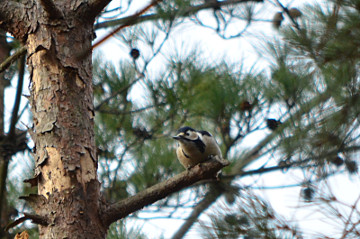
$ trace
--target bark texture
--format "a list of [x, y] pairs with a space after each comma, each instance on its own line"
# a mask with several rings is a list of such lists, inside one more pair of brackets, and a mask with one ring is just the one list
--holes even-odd
[[[93, 126], [94, 122], [91, 63], [91, 53], [83, 57], [82, 53], [90, 49], [93, 36], [92, 24], [77, 18], [76, 6], [68, 5], [63, 12], [56, 11], [65, 16], [61, 20], [45, 17], [54, 13], [51, 11], [46, 12], [40, 8], [34, 11], [41, 14], [37, 19], [38, 29], [27, 36], [28, 60], [31, 78], [31, 102], [34, 124], [34, 133], [36, 164], [35, 175], [38, 179], [38, 191], [46, 200], [42, 207], [38, 208], [37, 213], [49, 217], [50, 225], [40, 227], [40, 235], [44, 238], [104, 238], [106, 231], [99, 218], [99, 185], [96, 178], [97, 166]], [[52, 226], [56, 222], [56, 227]]]
[[91, 42], [94, 37], [93, 26], [93, 19], [84, 18], [86, 6], [83, 1], [59, 1], [43, 0], [41, 1], [24, 1], [20, 3], [5, 1], [0, 15], [1, 23], [16, 37], [23, 41], [27, 47], [28, 57], [27, 61], [29, 68], [31, 85], [30, 89], [31, 95], [29, 99], [33, 116], [34, 123], [31, 135], [35, 143], [34, 154], [36, 164], [34, 181], [38, 186], [38, 193], [37, 200], [30, 200], [37, 214], [43, 217], [46, 222], [40, 228], [40, 238], [105, 238], [107, 228], [103, 226], [100, 219], [99, 186], [97, 179], [97, 164], [94, 135], [94, 115], [93, 106], [91, 54], [83, 54], [91, 49]]

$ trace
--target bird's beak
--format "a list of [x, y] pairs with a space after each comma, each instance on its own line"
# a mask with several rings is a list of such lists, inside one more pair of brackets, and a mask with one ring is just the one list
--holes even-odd
[[180, 140], [181, 138], [181, 137], [177, 135], [172, 137], [172, 138], [176, 140]]

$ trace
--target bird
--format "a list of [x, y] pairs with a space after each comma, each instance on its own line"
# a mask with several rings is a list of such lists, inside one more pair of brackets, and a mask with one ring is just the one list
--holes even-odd
[[179, 142], [178, 147], [176, 150], [177, 157], [180, 163], [187, 169], [189, 169], [202, 162], [214, 157], [218, 160], [222, 160], [222, 154], [219, 146], [213, 136], [207, 131], [202, 130], [198, 131], [188, 126], [185, 126], [180, 128], [177, 132], [176, 136], [172, 137]]

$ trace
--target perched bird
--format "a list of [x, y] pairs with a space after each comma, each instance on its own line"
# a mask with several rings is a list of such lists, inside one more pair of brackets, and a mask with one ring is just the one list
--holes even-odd
[[216, 141], [209, 132], [205, 131], [197, 131], [190, 127], [185, 126], [181, 128], [177, 131], [177, 135], [172, 137], [176, 140], [180, 142], [176, 151], [178, 159], [183, 166], [188, 169], [212, 157], [216, 157], [219, 161], [223, 158], [219, 146]]

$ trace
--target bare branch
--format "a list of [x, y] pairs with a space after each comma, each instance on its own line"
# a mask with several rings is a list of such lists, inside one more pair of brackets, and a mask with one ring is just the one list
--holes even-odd
[[117, 96], [123, 92], [127, 90], [138, 81], [142, 78], [140, 77], [139, 77], [130, 82], [127, 86], [125, 86], [122, 88], [114, 92], [108, 97], [105, 99], [100, 103], [96, 106], [94, 108], [95, 111], [99, 111], [103, 105], [109, 102], [109, 101]]
[[293, 18], [289, 12], [289, 9], [282, 4], [279, 0], [276, 0], [277, 4], [282, 8], [283, 12], [287, 13], [286, 14], [289, 18], [294, 26], [297, 30], [300, 30], [300, 26], [299, 25], [294, 18]]
[[89, 17], [90, 18], [95, 19], [95, 17], [112, 1], [110, 0], [90, 0], [89, 3], [89, 9], [87, 13], [87, 14]]
[[[185, 9], [179, 9], [175, 10], [170, 14], [167, 17], [172, 20], [175, 16], [180, 17], [186, 17], [190, 15], [194, 14], [202, 10], [211, 9], [218, 6], [225, 6], [249, 2], [263, 2], [263, 0], [229, 0], [225, 1], [215, 2], [210, 1], [200, 5], [191, 6]], [[123, 24], [129, 21], [132, 17], [133, 16], [128, 16], [130, 17], [127, 17], [110, 21], [103, 22], [95, 25], [95, 29], [99, 29], [104, 28], [111, 27]], [[133, 24], [135, 24], [147, 21], [154, 20], [162, 19], [164, 17], [157, 14], [150, 14], [146, 15], [140, 16], [135, 19], [134, 20]]]
[[201, 214], [203, 212], [216, 201], [218, 197], [222, 194], [221, 190], [209, 190], [209, 191], [204, 197], [196, 206], [193, 210], [190, 215], [186, 220], [185, 222], [180, 228], [173, 236], [172, 239], [180, 239], [184, 237], [184, 236], [192, 226], [197, 220], [197, 219]]
[[32, 220], [33, 223], [41, 225], [48, 225], [48, 219], [45, 217], [38, 215], [34, 214], [30, 214], [24, 213], [24, 216], [18, 219], [6, 226], [5, 231], [7, 231], [10, 229], [27, 220]]
[[119, 110], [113, 109], [106, 110], [98, 109], [96, 110], [100, 113], [107, 114], [120, 115], [133, 114], [142, 112], [147, 110], [150, 109], [165, 105], [165, 103], [161, 103], [157, 104], [151, 105], [145, 107], [128, 111]]
[[19, 49], [12, 55], [10, 56], [4, 61], [0, 64], [0, 73], [4, 71], [13, 63], [19, 58], [23, 55], [25, 55], [27, 51], [26, 47], [24, 46]]
[[134, 14], [130, 16], [126, 22], [114, 30], [103, 38], [101, 39], [93, 45], [92, 49], [96, 48], [99, 45], [108, 39], [122, 29], [129, 26], [134, 24], [135, 23], [137, 18], [145, 13], [150, 9], [158, 4], [161, 0], [153, 0], [152, 2]]
[[19, 65], [18, 80], [16, 96], [14, 105], [11, 118], [11, 122], [9, 131], [8, 136], [10, 140], [14, 140], [15, 134], [15, 128], [16, 124], [18, 121], [18, 117], [19, 109], [21, 98], [23, 86], [25, 70], [25, 64], [26, 58], [23, 54], [19, 61]]
[[103, 213], [105, 223], [108, 225], [115, 221], [125, 217], [130, 214], [142, 208], [168, 196], [169, 195], [195, 183], [198, 181], [215, 177], [216, 173], [222, 168], [228, 165], [230, 163], [228, 161], [222, 162], [217, 161], [219, 160], [209, 160], [188, 170], [169, 179], [144, 190], [133, 196], [111, 205], [106, 208]]

